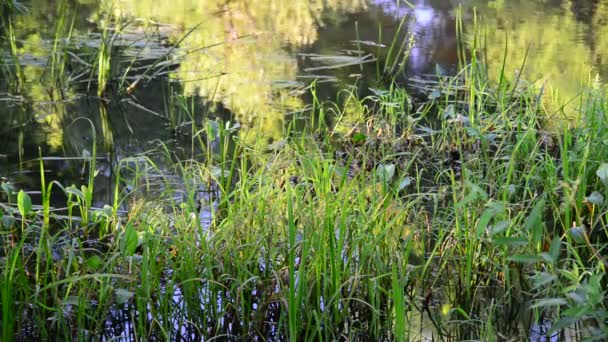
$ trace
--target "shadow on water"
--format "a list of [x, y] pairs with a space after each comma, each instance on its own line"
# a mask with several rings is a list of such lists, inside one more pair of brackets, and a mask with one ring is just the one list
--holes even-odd
[[[40, 155], [43, 160], [48, 179], [57, 180], [63, 184], [86, 183], [88, 175], [84, 164], [94, 151], [94, 144], [98, 145], [97, 156], [96, 199], [100, 205], [111, 202], [113, 171], [122, 159], [156, 149], [162, 144], [171, 150], [175, 158], [183, 159], [196, 157], [201, 151], [192, 149], [193, 132], [191, 123], [216, 118], [225, 122], [231, 120], [231, 113], [220, 105], [206, 104], [204, 100], [195, 96], [180, 96], [176, 84], [158, 80], [148, 84], [145, 89], [126, 96], [115, 95], [110, 101], [80, 94], [66, 101], [49, 103], [38, 102], [9, 104], [5, 109], [2, 137], [5, 153], [0, 161], [6, 173], [2, 175], [19, 188], [40, 189]], [[172, 115], [182, 115], [178, 124], [171, 124]], [[170, 96], [181, 103], [165, 103]], [[197, 114], [185, 113], [184, 106], [188, 106], [187, 110]], [[172, 92], [171, 96], [166, 95], [167, 88]], [[211, 106], [214, 112], [207, 115]], [[97, 136], [97, 142], [92, 140]]]

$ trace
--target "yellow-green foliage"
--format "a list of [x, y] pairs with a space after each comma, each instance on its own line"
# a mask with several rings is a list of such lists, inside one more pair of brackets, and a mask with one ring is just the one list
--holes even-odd
[[[322, 15], [328, 11], [352, 12], [364, 8], [365, 0], [317, 0], [295, 1], [242, 0], [229, 2], [210, 0], [203, 1], [181, 0], [167, 2], [150, 0], [138, 1], [123, 0], [113, 4], [117, 15], [141, 18], [149, 18], [159, 22], [173, 24], [171, 36], [174, 41], [181, 38], [190, 29], [200, 24], [180, 45], [184, 53], [196, 49], [211, 47], [185, 56], [175, 76], [185, 81], [184, 85], [187, 94], [195, 94], [220, 102], [234, 113], [245, 126], [264, 133], [266, 137], [279, 138], [282, 131], [285, 108], [299, 108], [303, 106], [301, 99], [289, 95], [286, 90], [279, 90], [272, 86], [274, 82], [296, 79], [297, 61], [285, 48], [289, 45], [299, 47], [313, 43], [318, 37], [319, 26], [323, 24]], [[213, 75], [223, 75], [219, 79]]]

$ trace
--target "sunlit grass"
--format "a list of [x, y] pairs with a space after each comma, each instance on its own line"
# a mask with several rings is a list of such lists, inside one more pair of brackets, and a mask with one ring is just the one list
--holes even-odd
[[[120, 160], [114, 166], [112, 200], [100, 208], [94, 208], [97, 143], [110, 150], [114, 139], [101, 103], [101, 138], [91, 123], [93, 149], [83, 155], [86, 186], [68, 186], [46, 178], [44, 159], [39, 158], [41, 203], [34, 203], [26, 191], [2, 183], [0, 271], [2, 339], [84, 340], [100, 336], [130, 339], [198, 340], [214, 338], [288, 340], [501, 340], [514, 336], [525, 339], [544, 326], [546, 335], [563, 337], [574, 331], [581, 336], [603, 340], [608, 335], [605, 292], [608, 204], [608, 126], [606, 93], [598, 86], [590, 85], [579, 103], [579, 121], [556, 125], [540, 103], [542, 89], [500, 75], [498, 84], [490, 80], [473, 44], [471, 57], [462, 56], [461, 72], [455, 77], [438, 77], [415, 97], [394, 81], [361, 99], [354, 90], [341, 92], [342, 101], [326, 102], [317, 97], [314, 88], [305, 128], [298, 131], [296, 121], [286, 125], [283, 140], [271, 147], [236, 134], [238, 124], [216, 120], [198, 120], [193, 108], [170, 89], [166, 94], [170, 129], [176, 130], [188, 118], [191, 159], [177, 158], [168, 146]], [[125, 84], [126, 71], [114, 68], [112, 50], [116, 37], [109, 25], [103, 28], [100, 45], [92, 59], [89, 81], [98, 97], [107, 97], [113, 84]], [[383, 71], [389, 74], [400, 73], [406, 48], [395, 40]], [[51, 194], [65, 194], [64, 216], [51, 207]], [[51, 60], [50, 75], [61, 74], [66, 62], [60, 58]], [[134, 88], [158, 64], [154, 63], [132, 84]], [[69, 32], [71, 26], [62, 21], [56, 32]]]
[[[605, 101], [598, 90], [591, 90], [584, 109], [585, 119], [564, 133], [544, 131], [545, 118], [535, 102], [538, 98], [532, 87], [516, 90], [510, 103], [497, 114], [499, 94], [491, 93], [491, 85], [476, 94], [476, 121], [471, 123], [464, 100], [470, 93], [442, 97], [411, 109], [409, 126], [398, 125], [393, 103], [403, 100], [403, 92], [396, 86], [381, 95], [359, 100], [362, 122], [352, 124], [351, 134], [339, 134], [322, 125], [311, 133], [290, 133], [283, 146], [270, 152], [244, 144], [230, 134], [225, 124], [210, 122], [199, 128], [202, 160], [163, 162], [175, 169], [161, 168], [149, 158], [124, 159], [119, 168], [114, 204], [98, 210], [90, 208], [90, 195], [68, 187], [69, 208], [80, 208], [80, 221], [54, 221], [46, 200], [39, 214], [27, 202], [27, 194], [3, 208], [3, 331], [19, 333], [23, 323], [16, 313], [26, 312], [34, 323], [33, 336], [73, 337], [111, 333], [104, 321], [126, 315], [118, 324], [135, 336], [199, 338], [203, 336], [264, 336], [268, 338], [313, 339], [378, 339], [413, 340], [432, 335], [438, 338], [495, 340], [505, 336], [527, 336], [535, 324], [548, 325], [554, 334], [576, 325], [582, 335], [606, 334], [604, 293], [606, 196], [608, 191], [605, 157]], [[440, 90], [447, 93], [461, 81], [453, 79]], [[61, 188], [48, 186], [42, 198]], [[129, 208], [129, 216], [118, 216], [120, 208]], [[118, 184], [131, 183], [129, 192]]]

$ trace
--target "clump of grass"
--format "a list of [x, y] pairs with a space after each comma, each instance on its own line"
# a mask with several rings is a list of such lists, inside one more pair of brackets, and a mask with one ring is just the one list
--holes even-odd
[[[606, 175], [604, 98], [596, 92], [585, 101], [585, 119], [564, 133], [547, 131], [534, 88], [516, 89], [510, 105], [501, 109], [489, 82], [483, 92], [476, 92], [474, 109], [458, 99], [473, 95], [460, 87], [461, 77], [437, 85], [445, 97], [397, 110], [389, 104], [404, 100], [404, 93], [398, 86], [358, 101], [361, 120], [343, 134], [323, 124], [311, 133], [289, 133], [283, 146], [270, 152], [242, 143], [226, 125], [213, 121], [197, 128], [203, 159], [157, 164], [152, 157], [126, 159], [120, 163], [114, 203], [99, 211], [80, 201], [82, 220], [60, 224], [54, 233], [43, 233], [53, 216], [45, 202], [41, 221], [32, 213], [6, 206], [4, 216], [16, 218], [3, 230], [15, 237], [15, 244], [3, 250], [2, 279], [3, 331], [17, 332], [24, 327], [14, 314], [26, 311], [34, 321], [35, 335], [44, 338], [110, 334], [105, 321], [123, 316], [127, 319], [113, 322], [118, 329], [130, 330], [133, 337], [197, 339], [216, 336], [304, 339], [419, 339], [429, 327], [436, 338], [497, 340], [505, 336], [528, 336], [535, 325], [550, 326], [549, 334], [563, 334], [575, 326], [582, 336], [606, 335], [605, 260], [602, 253], [608, 240], [604, 222], [608, 184]], [[405, 109], [410, 111], [408, 125], [400, 124]], [[119, 216], [120, 208], [129, 208], [129, 216]], [[475, 122], [466, 120], [475, 109]], [[130, 191], [119, 186], [128, 180]], [[175, 165], [173, 170], [162, 168], [158, 165]], [[92, 230], [101, 234], [91, 241]], [[78, 192], [65, 189], [74, 198]]]

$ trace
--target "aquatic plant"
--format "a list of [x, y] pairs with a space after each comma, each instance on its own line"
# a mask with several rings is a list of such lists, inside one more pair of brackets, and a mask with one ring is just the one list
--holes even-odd
[[[92, 120], [78, 119], [69, 129], [83, 122], [90, 126], [91, 150], [79, 154], [84, 184], [64, 184], [47, 178], [45, 157], [38, 157], [40, 194], [3, 182], [0, 209], [0, 296], [2, 339], [80, 339], [101, 338], [199, 340], [203, 339], [336, 340], [501, 340], [512, 335], [524, 339], [537, 334], [562, 337], [573, 332], [583, 338], [606, 339], [606, 271], [608, 171], [607, 98], [603, 88], [590, 83], [580, 101], [577, 120], [559, 125], [541, 103], [544, 87], [507, 77], [503, 68], [494, 82], [481, 59], [484, 43], [478, 34], [471, 45], [461, 47], [461, 69], [457, 75], [409, 81], [418, 86], [406, 89], [392, 75], [400, 70], [409, 40], [394, 41], [382, 70], [392, 77], [363, 96], [354, 89], [342, 90], [334, 102], [319, 97], [315, 83], [309, 87], [311, 104], [302, 110], [309, 118], [289, 117], [281, 127], [281, 140], [269, 146], [264, 136], [239, 132], [239, 123], [199, 114], [197, 106], [172, 85], [165, 88], [164, 113], [141, 107], [168, 122], [167, 129], [179, 136], [179, 128], [190, 144], [182, 155], [163, 142], [138, 155], [112, 159], [112, 199], [98, 198], [98, 146], [112, 150], [114, 135], [108, 124], [105, 102], [100, 104], [100, 136]], [[165, 50], [159, 59], [138, 68], [131, 59], [124, 70], [112, 53], [117, 39], [111, 25], [105, 23], [100, 44], [84, 65], [90, 87], [100, 97], [108, 97], [113, 84], [128, 85], [125, 97], [136, 91], [138, 82], [172, 64]], [[56, 57], [47, 69], [60, 83], [66, 60]], [[63, 208], [51, 207], [52, 196], [58, 194]], [[69, 32], [67, 21], [57, 25], [56, 32]], [[63, 51], [56, 43], [54, 53]]]
[[[121, 327], [131, 326], [133, 336], [197, 338], [201, 336], [255, 336], [315, 339], [358, 338], [417, 339], [429, 323], [436, 337], [455, 339], [494, 339], [515, 334], [526, 335], [536, 325], [551, 326], [550, 334], [567, 332], [576, 324], [581, 335], [605, 334], [604, 259], [601, 253], [608, 237], [602, 223], [605, 218], [606, 166], [602, 163], [605, 117], [582, 120], [574, 131], [546, 132], [534, 88], [517, 89], [509, 105], [496, 115], [501, 95], [491, 93], [491, 85], [476, 94], [475, 123], [464, 120], [472, 114], [467, 101], [457, 101], [458, 96], [471, 96], [457, 85], [470, 77], [436, 83], [442, 93], [455, 94], [413, 106], [409, 126], [395, 126], [402, 111], [388, 105], [404, 99], [399, 87], [360, 101], [361, 122], [352, 124], [351, 134], [340, 134], [324, 124], [307, 133], [290, 132], [284, 144], [268, 153], [232, 137], [229, 126], [212, 120], [197, 129], [204, 161], [186, 160], [174, 162], [174, 170], [162, 169], [149, 157], [125, 159], [119, 166], [114, 203], [101, 210], [77, 201], [82, 220], [56, 221], [45, 200], [41, 222], [22, 195], [16, 211], [7, 206], [5, 231], [15, 238], [13, 246], [4, 248], [3, 281], [3, 331], [20, 331], [14, 313], [26, 310], [33, 318], [36, 336], [65, 336], [109, 333], [104, 320], [126, 315]], [[589, 119], [606, 101], [594, 95], [591, 107], [581, 108]], [[43, 233], [51, 220], [60, 224], [59, 234]], [[41, 237], [33, 255], [29, 251], [33, 232]], [[29, 298], [37, 298], [34, 310], [12, 304], [29, 302]], [[64, 189], [73, 198], [79, 198], [74, 187]], [[131, 191], [120, 187], [130, 176]], [[317, 111], [329, 105], [319, 101]], [[128, 217], [119, 213], [129, 207]], [[91, 241], [94, 230], [101, 234]], [[20, 222], [19, 234], [13, 222]], [[51, 186], [42, 197], [48, 198]]]

